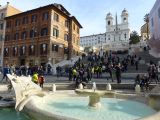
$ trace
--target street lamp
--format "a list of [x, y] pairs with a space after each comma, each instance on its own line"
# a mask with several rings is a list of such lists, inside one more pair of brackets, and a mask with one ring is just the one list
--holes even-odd
[[4, 53], [4, 43], [5, 39], [3, 35], [2, 36], [2, 40], [1, 53], [1, 66], [3, 69], [3, 65]]

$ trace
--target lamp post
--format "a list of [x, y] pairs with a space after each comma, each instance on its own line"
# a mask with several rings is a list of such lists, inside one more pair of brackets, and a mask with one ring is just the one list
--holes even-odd
[[3, 62], [4, 56], [4, 40], [5, 40], [4, 36], [2, 36], [2, 40], [1, 53], [1, 66], [3, 69], [3, 64], [4, 60]]

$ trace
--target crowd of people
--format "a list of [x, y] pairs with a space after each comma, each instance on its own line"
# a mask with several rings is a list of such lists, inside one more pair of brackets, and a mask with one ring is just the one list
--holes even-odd
[[32, 77], [32, 81], [35, 83], [41, 85], [39, 86], [43, 88], [43, 86], [45, 79], [44, 77], [45, 69], [43, 66], [37, 66], [31, 67], [23, 66], [19, 67], [15, 67], [12, 65], [10, 66], [6, 64], [3, 69], [2, 72], [3, 72], [3, 76], [1, 81], [2, 83], [4, 82], [9, 83], [8, 79], [7, 74], [13, 74], [17, 76], [22, 76], [20, 75], [26, 76], [30, 76]]
[[[135, 70], [138, 71], [139, 69], [139, 63], [141, 59], [141, 57], [139, 57], [136, 55], [127, 55], [122, 57], [122, 58], [115, 54], [109, 53], [111, 54], [103, 54], [103, 56], [102, 56], [95, 54], [92, 53], [87, 56], [86, 55], [82, 55], [82, 59], [78, 58], [80, 59], [71, 67], [67, 70], [68, 72], [69, 81], [74, 81], [76, 82], [76, 86], [77, 88], [80, 83], [87, 83], [91, 81], [93, 77], [98, 78], [102, 78], [104, 75], [108, 81], [110, 78], [113, 83], [116, 78], [116, 80], [118, 84], [121, 83], [121, 76], [122, 72], [127, 72], [128, 70], [128, 66], [134, 66]], [[158, 74], [160, 71], [159, 66], [155, 64], [151, 61], [150, 64], [149, 68], [148, 66], [148, 75], [147, 73], [149, 83], [154, 80], [155, 80], [156, 84], [159, 80], [158, 78]], [[60, 69], [63, 69], [58, 66], [60, 68], [57, 68], [57, 75], [59, 78], [60, 74]], [[109, 73], [110, 77], [108, 78], [105, 74], [106, 74]], [[147, 70], [143, 70], [146, 71], [147, 71]]]
[[[65, 72], [68, 77], [69, 81], [75, 81], [76, 85], [77, 88], [80, 83], [81, 83], [85, 86], [86, 83], [91, 82], [93, 78], [101, 79], [102, 77], [109, 81], [109, 80], [113, 82], [116, 81], [119, 85], [121, 82], [121, 76], [122, 72], [126, 72], [129, 70], [129, 66], [134, 66], [131, 68], [137, 71], [139, 70], [139, 65], [141, 58], [136, 55], [122, 55], [114, 54], [111, 52], [108, 53], [103, 53], [102, 57], [99, 54], [91, 53], [86, 56], [87, 55], [83, 54], [81, 59], [80, 57], [79, 60], [72, 66], [62, 67], [58, 66], [56, 69], [57, 77], [63, 76]], [[10, 66], [6, 65], [3, 69], [3, 77], [1, 81], [2, 81], [2, 83], [5, 78], [7, 83], [7, 74], [15, 74], [18, 76], [25, 75], [23, 76], [28, 76], [28, 75], [32, 76], [32, 80], [37, 84], [38, 83], [42, 88], [45, 78], [44, 80], [44, 75], [46, 75], [46, 73], [50, 73], [52, 69], [50, 65], [46, 66], [47, 67], [41, 66], [28, 67], [26, 66], [16, 67], [12, 65]], [[154, 81], [157, 83], [159, 82], [158, 74], [160, 73], [160, 67], [151, 61], [148, 70], [143, 70], [147, 72], [147, 74], [143, 75], [138, 74], [135, 81], [136, 84], [140, 84], [142, 86], [149, 86], [147, 85]], [[64, 73], [62, 72], [65, 71]], [[109, 78], [108, 76], [109, 73]]]

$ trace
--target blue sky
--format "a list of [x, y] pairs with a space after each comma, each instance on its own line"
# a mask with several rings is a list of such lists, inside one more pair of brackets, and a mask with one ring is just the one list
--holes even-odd
[[140, 28], [143, 24], [144, 23], [143, 19], [144, 15], [150, 11], [154, 4], [156, 0], [0, 0], [0, 5], [4, 5], [7, 3], [5, 2], [10, 2], [11, 5], [23, 11], [29, 10], [35, 8], [49, 4], [54, 3], [59, 3], [63, 5], [70, 13], [76, 17], [83, 27], [83, 29], [81, 29], [81, 36], [83, 36], [95, 34], [104, 33], [106, 29], [105, 27], [106, 25], [105, 18], [107, 13], [110, 12], [115, 16], [116, 12], [117, 12], [119, 23], [121, 20], [120, 18], [121, 12], [125, 7], [129, 12], [129, 19], [131, 31], [135, 30], [140, 33]]

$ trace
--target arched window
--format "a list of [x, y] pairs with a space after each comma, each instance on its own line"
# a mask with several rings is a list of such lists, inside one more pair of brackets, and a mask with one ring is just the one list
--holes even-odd
[[111, 24], [109, 20], [108, 23], [109, 26]]
[[125, 18], [122, 20], [125, 22], [127, 22], [127, 19]]
[[127, 37], [125, 32], [124, 37], [126, 41], [126, 37]]
[[110, 40], [110, 35], [108, 35], [108, 40]]

